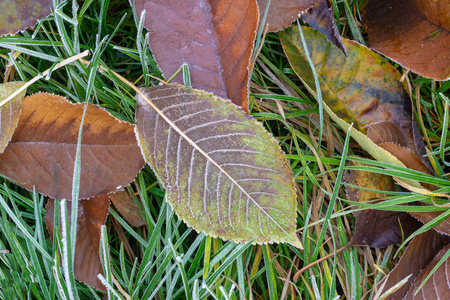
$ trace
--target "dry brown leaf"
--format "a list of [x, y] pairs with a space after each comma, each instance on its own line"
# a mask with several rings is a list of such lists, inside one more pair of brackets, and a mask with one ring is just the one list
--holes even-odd
[[367, 29], [370, 47], [415, 72], [423, 76], [439, 80], [447, 80], [450, 76], [450, 0], [404, 0], [400, 1], [380, 0], [369, 0], [362, 11], [363, 22]]
[[[230, 99], [248, 113], [248, 98], [249, 68], [259, 16], [256, 0], [242, 0], [238, 1], [226, 0], [194, 0], [188, 1], [168, 0], [135, 0], [136, 12], [140, 16], [142, 11], [147, 10], [144, 25], [149, 31], [149, 43], [155, 58], [160, 68], [167, 78], [173, 74], [184, 64], [188, 64], [193, 87], [211, 92], [220, 97]], [[172, 82], [183, 84], [183, 74], [178, 74]]]
[[[73, 171], [79, 131], [84, 105], [71, 103], [62, 97], [45, 93], [39, 93], [23, 99], [23, 111], [16, 130], [11, 141], [5, 150], [0, 156], [0, 173], [18, 182], [24, 187], [31, 191], [35, 185], [36, 191], [56, 199], [71, 199]], [[130, 183], [144, 164], [143, 158], [134, 133], [134, 125], [120, 121], [99, 107], [89, 105], [83, 127], [81, 149], [80, 198], [87, 198], [119, 190]]]
[[135, 227], [139, 227], [146, 224], [142, 219], [138, 208], [134, 202], [131, 195], [127, 190], [123, 190], [109, 195], [109, 198], [120, 213], [129, 224]]
[[[75, 276], [78, 280], [82, 281], [99, 290], [106, 291], [105, 287], [97, 277], [97, 274], [104, 274], [99, 255], [101, 231], [101, 226], [105, 224], [110, 203], [107, 195], [103, 195], [87, 200], [79, 200], [77, 227], [77, 233], [73, 267]], [[45, 220], [51, 238], [53, 239], [54, 229], [54, 199], [49, 199], [46, 209]], [[70, 223], [71, 207], [70, 202], [66, 205]]]
[[450, 280], [448, 270], [450, 267], [450, 263], [447, 258], [442, 265], [437, 269], [420, 290], [416, 295], [414, 295], [419, 287], [432, 270], [437, 264], [442, 257], [450, 250], [450, 245], [448, 245], [440, 250], [430, 263], [422, 270], [413, 283], [410, 288], [404, 299], [407, 300], [446, 299], [450, 299]]
[[[270, 32], [276, 32], [281, 30], [289, 26], [295, 20], [303, 15], [307, 13], [308, 9], [312, 8], [315, 2], [323, 2], [323, 0], [277, 0], [272, 0], [270, 4], [269, 10], [267, 14], [266, 20], [266, 24], [268, 24]], [[261, 18], [262, 18], [265, 12], [269, 0], [258, 0], [259, 9]]]
[[412, 240], [403, 254], [400, 260], [393, 270], [378, 284], [377, 288], [380, 289], [384, 284], [383, 291], [386, 291], [408, 276], [412, 275], [407, 282], [399, 289], [387, 298], [391, 300], [397, 300], [402, 299], [410, 288], [411, 284], [423, 268], [429, 264], [437, 253], [445, 246], [449, 244], [450, 238], [447, 236], [440, 234], [434, 230], [430, 230], [417, 236]]

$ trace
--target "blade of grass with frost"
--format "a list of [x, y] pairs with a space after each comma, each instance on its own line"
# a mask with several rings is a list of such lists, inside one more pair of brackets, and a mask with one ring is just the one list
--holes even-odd
[[446, 261], [449, 256], [450, 258], [450, 250], [448, 250], [431, 271], [415, 291], [414, 295], [415, 297], [425, 284], [441, 265]]
[[446, 166], [450, 166], [450, 162], [449, 164], [445, 159], [445, 152], [444, 154], [445, 147], [445, 143], [447, 139], [447, 135], [449, 119], [449, 99], [441, 93], [438, 94], [441, 96], [444, 101], [444, 116], [442, 127], [442, 133], [440, 143], [440, 156], [441, 160]]
[[297, 26], [299, 29], [300, 34], [304, 50], [305, 50], [305, 55], [307, 59], [313, 73], [314, 78], [316, 87], [317, 100], [319, 108], [319, 119], [320, 123], [319, 132], [318, 143], [318, 147], [320, 147], [323, 133], [323, 126], [324, 122], [323, 113], [323, 103], [320, 85], [317, 73], [315, 69], [315, 67], [309, 54], [309, 51], [303, 34], [301, 26], [298, 19], [297, 20]]
[[29, 232], [24, 225], [13, 212], [9, 207], [1, 195], [0, 196], [0, 206], [4, 209], [8, 216], [12, 219], [15, 224], [20, 230], [25, 237], [26, 238], [39, 250], [44, 258], [48, 260], [52, 261], [52, 258], [47, 252], [33, 237]]
[[179, 270], [180, 270], [185, 292], [187, 298], [186, 299], [190, 300], [192, 299], [189, 285], [188, 280], [184, 266], [182, 255], [178, 255], [169, 238], [168, 243], [174, 257], [174, 259]]
[[[335, 184], [328, 207], [325, 218], [324, 223], [327, 223], [331, 217], [337, 197], [339, 190], [345, 165], [350, 139], [350, 134], [352, 127], [354, 126], [350, 125], [349, 129], [348, 129], [344, 144], [341, 160], [336, 178]], [[312, 257], [316, 258], [327, 230], [327, 226], [323, 226], [319, 235], [315, 249], [312, 255]]]
[[[76, 232], [75, 233], [75, 239], [72, 234], [72, 230], [75, 226], [76, 231], [76, 224], [74, 225], [69, 223], [69, 218], [67, 208], [67, 200], [63, 199], [60, 203], [61, 219], [61, 225], [62, 259], [62, 267], [69, 297], [70, 300], [76, 300], [80, 299], [76, 287], [76, 283], [74, 275], [74, 271], [73, 267], [74, 263], [74, 252], [76, 239]], [[76, 201], [76, 206], [73, 203], [75, 201], [72, 201], [72, 215], [71, 219], [73, 223], [74, 210], [74, 205], [78, 211], [78, 201]], [[76, 222], [77, 216], [75, 212], [75, 222]]]
[[[108, 299], [116, 299], [113, 297], [121, 298], [114, 291], [112, 287], [113, 283], [110, 257], [109, 253], [108, 236], [107, 230], [105, 225], [101, 225], [101, 229], [100, 250], [102, 267], [106, 278], [99, 274], [97, 276], [100, 280], [105, 281], [107, 287], [107, 291]], [[101, 279], [99, 278], [104, 277]]]
[[[263, 42], [262, 39], [264, 28], [266, 24], [266, 18], [270, 7], [271, 1], [272, 0], [268, 0], [267, 3], [267, 5], [265, 9], [263, 17], [261, 20], [256, 38], [254, 48], [253, 46], [254, 51], [253, 52], [251, 61], [254, 61], [256, 57], [255, 56], [259, 53], [256, 53], [260, 46], [261, 42]], [[251, 72], [254, 70], [248, 70]], [[258, 13], [261, 14], [261, 11]], [[253, 66], [254, 68], [254, 63]]]
[[262, 245], [264, 261], [267, 283], [269, 295], [269, 299], [273, 300], [278, 299], [277, 294], [277, 287], [275, 277], [276, 279], [276, 273], [275, 275], [273, 264], [272, 266], [272, 261], [270, 258], [269, 249], [267, 245]]

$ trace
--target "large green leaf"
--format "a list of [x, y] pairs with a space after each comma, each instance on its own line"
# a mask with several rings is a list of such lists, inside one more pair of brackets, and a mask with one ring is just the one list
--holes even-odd
[[[22, 100], [26, 93], [26, 89], [18, 95], [12, 99], [0, 105], [0, 153], [2, 153], [11, 139], [15, 129], [17, 126], [22, 109]], [[24, 82], [10, 82], [8, 83], [0, 84], [0, 104], [17, 90], [25, 84]]]
[[[286, 242], [301, 247], [295, 231], [296, 217], [296, 198], [295, 185], [290, 167], [276, 140], [255, 120], [229, 101], [213, 96], [212, 94], [176, 85], [166, 85], [142, 90], [149, 101], [141, 96], [137, 97], [136, 128], [140, 145], [147, 163], [151, 166], [166, 189], [166, 198], [180, 218], [197, 230], [212, 236], [242, 242], [253, 240], [257, 243]], [[155, 104], [153, 109], [148, 102]]]

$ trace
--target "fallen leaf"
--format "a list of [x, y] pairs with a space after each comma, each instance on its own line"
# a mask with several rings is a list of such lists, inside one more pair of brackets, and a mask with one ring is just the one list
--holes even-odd
[[[110, 203], [107, 195], [103, 195], [87, 200], [80, 200], [78, 208], [77, 229], [76, 243], [74, 257], [74, 264], [73, 266], [75, 278], [99, 290], [106, 291], [105, 287], [97, 277], [97, 274], [103, 274], [103, 270], [100, 259], [99, 254], [101, 231], [101, 226], [105, 224], [108, 213]], [[54, 200], [49, 198], [46, 210], [45, 219], [47, 228], [50, 234], [51, 239], [53, 240], [54, 228]], [[67, 211], [70, 225], [71, 207], [70, 201], [67, 206]]]
[[[429, 212], [409, 212], [410, 214], [419, 220], [423, 223], [426, 224], [440, 216], [443, 212], [439, 211], [431, 211]], [[450, 236], [450, 220], [449, 218], [445, 218], [442, 222], [434, 226], [433, 229], [443, 234], [448, 235]]]
[[[332, 118], [334, 113], [340, 120], [352, 125], [363, 134], [367, 129], [380, 123], [385, 125], [390, 124], [394, 127], [391, 132], [402, 135], [397, 139], [404, 139], [408, 148], [403, 152], [394, 151], [392, 155], [401, 161], [412, 152], [419, 158], [420, 170], [431, 173], [422, 161], [419, 153], [424, 153], [424, 144], [418, 142], [418, 138], [414, 136], [411, 101], [404, 85], [399, 82], [400, 74], [389, 64], [384, 61], [382, 57], [356, 42], [343, 39], [344, 45], [348, 53], [348, 58], [336, 47], [331, 44], [322, 34], [310, 28], [304, 27], [303, 32], [313, 63], [318, 74], [325, 108]], [[279, 33], [283, 48], [296, 74], [311, 88], [315, 90], [314, 77], [305, 54], [298, 27], [295, 26]], [[377, 159], [387, 158], [385, 154], [364, 141], [367, 146], [363, 148]], [[394, 139], [390, 138], [386, 141], [375, 139], [376, 143], [390, 149], [395, 147], [386, 144]], [[355, 134], [351, 135], [356, 139]]]
[[[383, 248], [393, 244], [400, 244], [415, 231], [420, 228], [422, 224], [407, 213], [401, 212], [366, 209], [367, 210], [358, 211], [354, 213], [356, 219], [354, 233], [349, 245], [354, 246], [363, 246], [367, 245], [374, 248]], [[366, 202], [371, 200], [383, 198], [389, 196], [382, 191], [391, 191], [395, 190], [395, 186], [391, 177], [386, 175], [359, 170], [352, 170], [345, 173], [343, 180], [347, 184], [357, 186], [362, 188], [358, 188], [347, 185], [345, 188], [348, 199], [355, 202]], [[374, 191], [364, 190], [369, 189]]]
[[450, 249], [450, 245], [448, 245], [440, 250], [430, 263], [422, 270], [413, 283], [410, 288], [404, 299], [406, 300], [421, 299], [450, 299], [450, 280], [449, 275], [447, 271], [450, 267], [450, 263], [448, 259], [445, 260], [443, 264], [438, 267], [437, 269], [420, 290], [415, 297], [416, 291], [425, 279], [431, 272], [440, 260]]
[[450, 57], [449, 53], [450, 43], [450, 2], [446, 0], [437, 0], [433, 1], [423, 0], [404, 0], [400, 1], [378, 0], [369, 0], [362, 10], [362, 19], [367, 31], [370, 47], [418, 74], [438, 80], [446, 80], [450, 78]]
[[35, 25], [39, 19], [42, 19], [50, 15], [53, 4], [52, 0], [25, 0], [17, 1], [7, 0], [5, 1], [0, 1], [0, 35], [11, 34], [15, 34], [16, 32], [24, 30]]
[[[139, 18], [143, 10], [146, 10], [144, 25], [149, 31], [149, 43], [159, 67], [167, 78], [173, 74], [184, 64], [188, 64], [193, 87], [211, 92], [220, 97], [230, 99], [248, 113], [248, 98], [249, 68], [259, 16], [256, 0], [242, 0], [238, 1], [226, 0], [194, 0], [181, 2], [177, 0], [136, 0], [135, 5]], [[172, 82], [183, 84], [183, 74], [178, 74]]]
[[113, 194], [110, 194], [109, 197], [111, 201], [120, 213], [129, 224], [135, 227], [139, 227], [147, 224], [142, 220], [142, 219], [138, 208], [133, 200], [131, 194], [127, 190], [119, 191]]
[[[450, 237], [438, 233], [434, 230], [430, 230], [415, 237], [410, 243], [403, 254], [400, 260], [393, 270], [386, 276], [382, 280], [378, 285], [377, 289], [383, 286], [383, 291], [386, 291], [408, 276], [412, 275], [402, 287], [390, 295], [388, 299], [392, 300], [403, 299], [403, 298], [409, 289], [412, 283], [423, 268], [425, 268], [439, 251], [450, 242]], [[377, 293], [382, 294], [382, 291]]]
[[[266, 23], [270, 27], [268, 28], [269, 32], [276, 32], [281, 30], [291, 25], [291, 23], [308, 12], [309, 9], [313, 7], [315, 2], [319, 2], [316, 0], [280, 0], [276, 1], [271, 1], [270, 5], [269, 10], [266, 17]], [[269, 0], [258, 0], [260, 14], [261, 19], [265, 12]], [[321, 3], [324, 0], [319, 0]]]
[[343, 44], [342, 39], [337, 28], [333, 13], [329, 3], [327, 0], [319, 0], [314, 3], [312, 8], [307, 11], [307, 13], [303, 14], [301, 18], [311, 26], [311, 27], [325, 35], [325, 37], [335, 45], [347, 56], [347, 53]]
[[[84, 104], [72, 104], [62, 97], [45, 93], [38, 93], [23, 99], [23, 111], [16, 130], [11, 141], [0, 156], [0, 173], [18, 182], [24, 187], [30, 190], [35, 186], [37, 192], [44, 194], [56, 199], [71, 199], [73, 171], [79, 130]], [[88, 198], [122, 189], [132, 181], [144, 163], [134, 132], [134, 125], [118, 120], [99, 107], [89, 105], [84, 122], [81, 148], [80, 199]]]
[[[334, 15], [327, 0], [279, 0], [277, 1], [271, 1], [269, 10], [266, 19], [266, 24], [268, 24], [268, 32], [277, 32], [291, 25], [291, 23], [300, 17], [315, 29], [321, 32], [334, 44], [342, 50], [344, 54], [347, 54], [344, 47], [334, 19]], [[258, 0], [258, 4], [260, 9], [260, 22], [262, 21], [268, 2], [268, 0]]]
[[[27, 90], [25, 90], [8, 102], [7, 102], [0, 107], [0, 153], [2, 153], [11, 139], [12, 136], [17, 126], [22, 109], [22, 101], [25, 96]], [[11, 95], [18, 89], [25, 84], [22, 82], [11, 82], [7, 83], [0, 84], [0, 103], [5, 100]]]
[[254, 243], [287, 242], [302, 247], [295, 232], [297, 196], [290, 166], [276, 140], [256, 121], [228, 101], [198, 90], [192, 90], [182, 86], [167, 85], [142, 90], [149, 99], [161, 111], [157, 113], [140, 95], [137, 99], [136, 130], [147, 163], [151, 166], [166, 190], [166, 199], [172, 206], [179, 217], [196, 230], [212, 236], [239, 242], [243, 242], [255, 239]]

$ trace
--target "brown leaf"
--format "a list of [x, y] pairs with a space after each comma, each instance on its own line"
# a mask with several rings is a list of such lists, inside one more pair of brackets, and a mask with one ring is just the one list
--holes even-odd
[[[409, 212], [410, 214], [423, 223], [426, 224], [436, 218], [440, 216], [443, 212], [439, 211], [431, 211], [429, 212]], [[450, 236], [450, 219], [446, 218], [440, 223], [434, 226], [433, 229], [434, 229], [439, 232]]]
[[[360, 211], [354, 213], [356, 219], [355, 226], [355, 230], [350, 244], [354, 246], [363, 246], [367, 245], [376, 248], [383, 248], [393, 244], [399, 244], [422, 225], [421, 223], [407, 213], [403, 212], [388, 211], [367, 209]], [[392, 178], [386, 175], [359, 170], [352, 170], [344, 175], [344, 183], [377, 191], [369, 191], [353, 187], [346, 186], [346, 193], [350, 201], [364, 202], [375, 199], [387, 197], [387, 194], [382, 192], [396, 190]]]
[[355, 230], [350, 244], [354, 246], [363, 246], [367, 245], [374, 248], [383, 248], [393, 244], [401, 244], [405, 239], [422, 226], [421, 223], [407, 213], [403, 212], [376, 210], [369, 209], [367, 210], [361, 211], [356, 214]]
[[[448, 236], [442, 235], [433, 230], [430, 230], [417, 236], [412, 240], [403, 254], [400, 260], [393, 270], [378, 284], [377, 288], [379, 289], [384, 285], [383, 291], [386, 291], [411, 274], [412, 275], [405, 284], [388, 298], [393, 300], [402, 299], [409, 289], [411, 284], [423, 268], [428, 265], [435, 255], [445, 246], [450, 242], [450, 238]], [[382, 294], [382, 292], [378, 292], [378, 294]]]
[[450, 43], [450, 2], [446, 0], [404, 0], [400, 1], [380, 0], [369, 0], [362, 11], [364, 25], [367, 27], [370, 47], [415, 72], [423, 76], [439, 80], [447, 80], [450, 76], [450, 57], [449, 53]]
[[24, 0], [18, 1], [9, 0], [5, 1], [0, 1], [0, 35], [13, 34], [19, 31], [22, 31], [36, 24], [39, 19], [42, 19], [50, 15], [53, 5], [52, 0]]
[[344, 46], [340, 35], [338, 31], [332, 10], [327, 0], [320, 0], [315, 2], [312, 8], [302, 15], [302, 19], [306, 22], [313, 28], [321, 32], [330, 41], [336, 46], [347, 56], [347, 53]]
[[[315, 2], [326, 2], [326, 0], [282, 0], [280, 1], [272, 0], [270, 4], [269, 10], [266, 17], [266, 24], [269, 24], [269, 32], [276, 32], [281, 30], [289, 26], [295, 20], [303, 15], [307, 13], [308, 9], [312, 8]], [[258, 0], [259, 9], [261, 18], [262, 18], [265, 12], [269, 0]]]
[[[23, 104], [23, 111], [16, 130], [11, 141], [5, 150], [0, 156], [0, 173], [18, 182], [24, 187], [31, 191], [35, 185], [36, 191], [57, 199], [71, 199], [73, 170], [79, 130], [84, 104], [71, 104], [62, 97], [45, 93], [39, 93], [24, 99]], [[144, 164], [140, 149], [137, 143], [133, 125], [118, 120], [99, 107], [89, 105], [83, 127], [81, 154], [80, 198], [87, 198], [119, 190], [130, 183]]]
[[[256, 0], [242, 0], [238, 1], [226, 0], [193, 0], [189, 1], [167, 0], [136, 0], [135, 4], [138, 15], [145, 9], [147, 13], [145, 18], [144, 25], [149, 31], [149, 43], [159, 67], [166, 77], [171, 76], [184, 64], [189, 64], [192, 87], [211, 92], [220, 97], [230, 99], [248, 113], [248, 96], [249, 68], [259, 16]], [[182, 74], [178, 74], [172, 82], [183, 83]]]
[[422, 270], [413, 283], [410, 288], [404, 299], [407, 300], [432, 299], [450, 299], [450, 280], [449, 275], [447, 271], [450, 267], [450, 263], [447, 258], [441, 266], [437, 269], [415, 296], [416, 291], [428, 275], [437, 264], [442, 257], [450, 250], [450, 245], [448, 245], [440, 250], [430, 263]]
[[391, 143], [381, 143], [377, 145], [389, 152], [396, 157], [407, 167], [411, 169], [419, 171], [427, 174], [431, 174], [427, 167], [424, 164], [420, 157], [419, 158], [417, 152], [407, 148]]
[[[77, 233], [74, 260], [74, 274], [77, 279], [88, 284], [93, 287], [103, 291], [107, 290], [97, 277], [97, 274], [103, 274], [103, 271], [99, 255], [101, 231], [101, 226], [105, 224], [110, 203], [107, 195], [103, 195], [87, 200], [79, 200], [77, 227]], [[54, 199], [49, 199], [46, 209], [45, 220], [51, 238], [53, 241], [54, 227]], [[67, 209], [70, 223], [71, 207], [70, 202], [68, 202]]]
[[114, 205], [127, 222], [134, 227], [138, 227], [142, 226], [146, 224], [142, 219], [138, 208], [133, 200], [131, 195], [127, 190], [123, 190], [109, 195], [110, 200], [112, 201]]
[[[2, 153], [11, 139], [15, 129], [16, 129], [22, 109], [22, 101], [25, 96], [26, 90], [25, 90], [14, 98], [0, 107], [0, 153]], [[7, 82], [9, 83], [0, 84], [0, 102], [7, 99], [11, 95], [18, 89], [24, 85], [24, 82]]]

